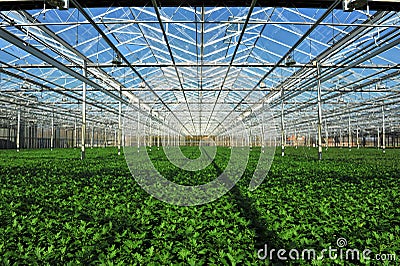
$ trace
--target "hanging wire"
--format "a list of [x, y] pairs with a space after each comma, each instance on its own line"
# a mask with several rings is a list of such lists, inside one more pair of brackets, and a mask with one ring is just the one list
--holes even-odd
[[44, 1], [43, 14], [43, 21], [46, 20], [46, 11], [47, 13], [46, 6], [46, 1]]
[[[335, 30], [334, 26], [332, 26], [332, 44], [333, 46], [335, 43], [335, 34], [334, 30]], [[332, 25], [334, 24], [334, 13], [333, 10], [331, 14], [332, 16], [331, 21], [332, 19]]]
[[79, 31], [79, 14], [80, 14], [78, 10], [77, 18], [76, 33], [76, 45], [78, 45]]
[[126, 70], [124, 67], [123, 72], [123, 81], [125, 87], [126, 85], [125, 86], [126, 81]]
[[99, 64], [99, 47], [100, 37], [100, 33], [98, 32], [97, 42], [97, 46], [96, 50], [97, 48], [96, 55], [96, 63]]

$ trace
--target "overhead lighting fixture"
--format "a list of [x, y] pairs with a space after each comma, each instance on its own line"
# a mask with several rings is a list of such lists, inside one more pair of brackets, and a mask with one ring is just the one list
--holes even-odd
[[24, 83], [21, 85], [21, 89], [24, 90], [29, 90], [30, 89], [26, 83]]
[[285, 60], [285, 65], [287, 66], [291, 66], [296, 64], [296, 62], [293, 57], [292, 55], [288, 55]]
[[120, 65], [122, 64], [122, 60], [120, 56], [118, 55], [116, 55], [113, 59], [111, 63], [114, 65]]
[[69, 0], [46, 0], [46, 4], [47, 3], [52, 6], [60, 10], [67, 10], [69, 7]]
[[343, 0], [342, 5], [343, 3], [343, 11], [349, 12], [353, 11], [357, 9], [360, 9], [367, 5], [368, 1], [369, 0]]
[[263, 89], [267, 88], [266, 87], [266, 83], [265, 82], [261, 82], [260, 84], [260, 88]]
[[385, 84], [381, 81], [378, 81], [375, 85], [375, 89], [378, 90], [382, 90], [386, 89], [386, 88]]

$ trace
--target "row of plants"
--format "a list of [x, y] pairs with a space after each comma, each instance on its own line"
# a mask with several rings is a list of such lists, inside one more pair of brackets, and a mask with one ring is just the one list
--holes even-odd
[[[380, 150], [372, 149], [362, 149], [350, 151], [346, 149], [330, 149], [324, 152], [324, 161], [316, 160], [316, 149], [301, 148], [288, 150], [285, 157], [276, 157], [266, 178], [257, 191], [249, 192], [245, 190], [243, 185], [239, 185], [242, 194], [246, 195], [250, 198], [264, 229], [273, 230], [275, 238], [265, 240], [262, 236], [255, 244], [260, 247], [266, 244], [271, 248], [296, 249], [300, 250], [314, 248], [317, 252], [330, 248], [337, 249], [337, 256], [341, 249], [344, 253], [348, 249], [358, 249], [360, 253], [366, 249], [373, 251], [369, 256], [373, 259], [376, 254], [394, 254], [400, 257], [400, 199], [399, 195], [400, 183], [399, 150], [391, 150], [384, 154]], [[340, 265], [349, 265], [348, 261], [341, 259], [332, 260], [325, 254], [325, 259], [317, 262], [322, 265], [333, 262]], [[361, 261], [363, 263], [394, 265], [395, 261]], [[338, 247], [337, 241], [340, 237], [346, 239], [347, 243], [345, 247]], [[355, 260], [347, 259], [358, 265], [360, 261]], [[260, 230], [261, 236], [264, 230]]]
[[[341, 237], [347, 240], [346, 248], [369, 249], [375, 254], [388, 252], [399, 255], [400, 243], [400, 211], [398, 150], [387, 150], [386, 155], [375, 149], [348, 150], [344, 149], [330, 149], [324, 153], [324, 160], [320, 162], [314, 159], [316, 150], [311, 148], [287, 149], [285, 157], [276, 156], [267, 177], [256, 191], [248, 191], [248, 185], [257, 164], [260, 150], [253, 147], [245, 173], [235, 187], [222, 197], [208, 204], [190, 207], [179, 207], [162, 202], [147, 194], [135, 181], [128, 169], [124, 156], [118, 156], [113, 148], [88, 149], [86, 160], [79, 160], [79, 149], [72, 149], [9, 151], [1, 152], [0, 160], [0, 264], [55, 265], [145, 265], [175, 264], [190, 265], [226, 265], [285, 264], [275, 255], [261, 260], [257, 253], [267, 245], [269, 249], [314, 249], [319, 251], [330, 246], [337, 249], [336, 240]], [[149, 154], [160, 173], [172, 181], [185, 185], [195, 185], [207, 183], [223, 172], [230, 157], [230, 149], [218, 147], [217, 156], [209, 166], [198, 172], [187, 171], [180, 169], [169, 162], [162, 150], [152, 149]], [[357, 261], [330, 260], [326, 258], [312, 263], [323, 265], [333, 262], [340, 265], [358, 265]], [[183, 147], [182, 152], [190, 158], [194, 159], [201, 155], [197, 147]], [[294, 260], [299, 265], [309, 265], [310, 261]]]

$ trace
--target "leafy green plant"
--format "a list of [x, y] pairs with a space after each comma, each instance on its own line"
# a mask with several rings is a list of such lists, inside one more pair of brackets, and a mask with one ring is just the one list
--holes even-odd
[[[271, 260], [260, 261], [256, 252], [266, 244], [273, 249], [310, 248], [317, 250], [336, 246], [336, 241], [340, 236], [347, 239], [349, 248], [371, 249], [373, 253], [398, 253], [400, 248], [400, 215], [399, 150], [388, 150], [384, 156], [375, 149], [346, 150], [330, 149], [324, 153], [324, 160], [320, 162], [312, 159], [316, 149], [287, 149], [285, 157], [276, 156], [267, 177], [257, 190], [250, 192], [247, 188], [258, 161], [260, 149], [254, 147], [244, 176], [231, 191], [216, 201], [204, 205], [192, 207], [179, 207], [166, 204], [148, 195], [135, 181], [130, 173], [123, 156], [117, 156], [113, 148], [89, 149], [85, 161], [79, 160], [79, 150], [69, 149], [16, 151], [1, 151], [0, 161], [0, 265], [26, 264], [55, 265], [61, 264], [110, 265], [142, 264], [151, 265], [169, 264], [196, 265], [208, 264], [217, 265], [248, 265], [278, 263], [276, 256]], [[152, 150], [150, 154], [157, 169], [170, 180], [189, 185], [203, 184], [215, 178], [226, 167], [230, 154], [230, 149], [218, 147], [217, 155], [212, 164], [198, 172], [184, 171], [169, 163], [162, 150]], [[314, 260], [313, 265], [323, 265], [331, 263], [351, 265], [358, 263], [324, 259], [321, 263]], [[198, 158], [198, 149], [194, 147], [183, 147], [182, 152], [192, 158]], [[310, 261], [298, 260], [296, 264], [311, 265]]]

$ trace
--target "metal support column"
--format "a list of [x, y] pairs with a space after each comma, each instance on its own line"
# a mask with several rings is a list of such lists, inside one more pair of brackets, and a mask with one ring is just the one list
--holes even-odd
[[17, 114], [17, 129], [16, 140], [17, 152], [21, 151], [20, 150], [20, 137], [21, 129], [20, 131], [21, 121], [21, 113], [20, 109], [18, 109]]
[[263, 154], [265, 151], [265, 132], [264, 121], [265, 123], [264, 118], [265, 114], [264, 109], [264, 101], [262, 104], [262, 109], [263, 111], [261, 115], [262, 120], [261, 133], [261, 148]]
[[322, 160], [322, 112], [321, 93], [321, 89], [320, 70], [319, 64], [320, 63], [316, 62], [317, 76], [317, 80], [318, 100], [318, 159], [321, 160]]
[[94, 125], [92, 125], [91, 136], [91, 150], [93, 148], [94, 142]]
[[167, 141], [167, 135], [168, 127], [166, 125], [167, 122], [165, 120], [165, 116], [163, 119], [163, 123], [162, 125], [164, 130], [163, 131], [162, 140], [161, 138], [163, 149], [168, 146]]
[[273, 147], [272, 144], [272, 134], [273, 133], [269, 132], [270, 136], [269, 137], [269, 147]]
[[329, 136], [328, 131], [327, 122], [325, 119], [325, 142], [326, 150], [328, 150], [329, 144]]
[[105, 125], [104, 128], [104, 148], [106, 148], [107, 144], [107, 125]]
[[137, 146], [137, 150], [139, 153], [140, 145], [140, 138], [139, 134], [140, 130], [140, 100], [138, 104], [137, 121], [137, 125], [136, 136]]
[[126, 146], [126, 141], [127, 137], [124, 129], [122, 127], [121, 129], [122, 133], [121, 134], [121, 138], [122, 138], [121, 142], [121, 146], [124, 147]]
[[8, 149], [10, 148], [11, 138], [11, 128], [9, 123], [8, 122], [7, 135], [7, 141], [6, 148]]
[[170, 147], [171, 145], [170, 138], [171, 138], [170, 134], [170, 130], [168, 129], [167, 143], [167, 147]]
[[359, 144], [359, 129], [357, 124], [356, 140], [357, 148], [358, 150], [359, 148], [360, 145]]
[[251, 127], [249, 127], [249, 145], [251, 151], [252, 149], [253, 139]]
[[380, 149], [380, 129], [378, 126], [377, 131], [377, 148]]
[[[160, 144], [161, 133], [160, 130], [160, 124], [158, 121], [157, 126], [157, 150], [159, 150]], [[158, 117], [160, 117], [159, 113], [158, 112]]]
[[[122, 105], [121, 101], [119, 101], [119, 105], [118, 122], [118, 155], [121, 155], [121, 151], [122, 133]], [[122, 97], [121, 88], [120, 90], [120, 97]]]
[[[82, 101], [82, 116], [81, 135], [81, 160], [84, 160], [85, 158], [85, 149], [86, 129], [86, 85], [87, 87], [86, 82], [83, 82]], [[85, 60], [83, 63], [83, 76], [86, 77], [87, 77], [87, 64]]]
[[150, 110], [149, 126], [149, 141], [148, 139], [150, 149], [148, 150], [151, 151], [153, 144], [153, 140], [152, 136], [153, 132], [152, 128], [153, 126], [152, 115], [153, 117], [152, 110]]
[[54, 108], [52, 111], [51, 127], [51, 141], [50, 145], [52, 151], [54, 147]]
[[285, 140], [284, 117], [284, 103], [283, 98], [284, 94], [284, 90], [282, 88], [281, 93], [281, 153], [282, 157], [284, 156], [285, 152]]
[[384, 106], [382, 103], [382, 149], [384, 154], [385, 152], [385, 143], [386, 145], [385, 140], [385, 117]]
[[352, 138], [351, 129], [351, 119], [350, 112], [349, 110], [348, 119], [348, 146], [350, 151], [352, 147], [352, 141], [351, 136]]
[[96, 146], [98, 149], [99, 145], [99, 132], [100, 131], [96, 130]]
[[77, 136], [77, 123], [75, 118], [74, 131], [74, 147], [75, 149], [78, 145]]

